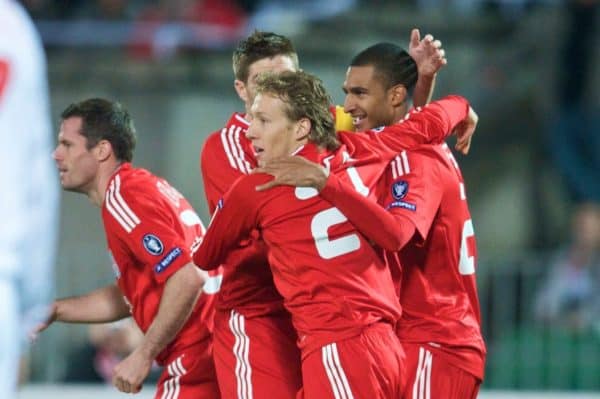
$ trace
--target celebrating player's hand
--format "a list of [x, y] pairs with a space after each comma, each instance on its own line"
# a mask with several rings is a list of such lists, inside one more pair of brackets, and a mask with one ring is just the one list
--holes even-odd
[[456, 127], [454, 132], [457, 136], [457, 141], [454, 147], [464, 155], [468, 154], [473, 134], [474, 134], [478, 120], [478, 116], [473, 109], [469, 106], [469, 113], [467, 117], [458, 125]]
[[256, 187], [256, 191], [263, 191], [279, 185], [287, 185], [299, 187], [311, 187], [315, 188], [319, 191], [325, 186], [329, 172], [325, 168], [318, 164], [298, 156], [289, 156], [275, 159], [268, 161], [258, 168], [254, 169], [253, 173], [265, 173], [274, 176], [274, 179], [266, 183]]
[[143, 382], [150, 372], [153, 361], [152, 357], [147, 355], [141, 348], [137, 348], [126, 358], [114, 367], [112, 384], [120, 391], [127, 393], [137, 393], [141, 391]]
[[409, 46], [409, 54], [414, 60], [417, 66], [418, 72], [420, 76], [428, 76], [433, 77], [447, 62], [445, 55], [445, 51], [441, 46], [441, 41], [435, 39], [431, 34], [427, 34], [421, 41], [420, 37], [420, 33], [418, 29], [412, 29]]
[[57, 320], [58, 314], [58, 308], [57, 303], [53, 302], [50, 306], [48, 310], [48, 314], [46, 320], [35, 327], [29, 334], [29, 340], [33, 341], [38, 338], [39, 333], [43, 331], [49, 327], [53, 322]]

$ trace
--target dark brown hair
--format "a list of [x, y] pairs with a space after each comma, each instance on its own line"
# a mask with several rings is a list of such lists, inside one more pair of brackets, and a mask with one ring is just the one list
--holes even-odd
[[82, 117], [82, 127], [80, 132], [86, 139], [86, 147], [90, 149], [97, 145], [101, 140], [106, 140], [111, 143], [114, 152], [116, 157], [119, 161], [131, 162], [136, 142], [136, 131], [133, 121], [128, 112], [124, 109], [120, 103], [98, 98], [93, 98], [69, 105], [61, 114], [62, 120], [73, 117]]
[[257, 31], [239, 43], [237, 47], [234, 51], [232, 59], [235, 78], [247, 84], [250, 65], [257, 61], [281, 55], [289, 56], [298, 70], [298, 56], [291, 42], [287, 37], [270, 32]]

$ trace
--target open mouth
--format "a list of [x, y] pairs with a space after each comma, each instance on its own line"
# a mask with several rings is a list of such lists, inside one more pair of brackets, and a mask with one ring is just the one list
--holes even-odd
[[264, 149], [263, 149], [259, 147], [253, 146], [254, 151], [255, 155], [260, 155], [263, 151], [264, 153]]
[[364, 121], [365, 117], [363, 116], [353, 116], [352, 120], [355, 127], [358, 126]]

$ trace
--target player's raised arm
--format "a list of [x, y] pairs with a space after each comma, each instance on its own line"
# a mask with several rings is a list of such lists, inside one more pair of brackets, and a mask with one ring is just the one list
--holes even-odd
[[[468, 144], [477, 124], [477, 115], [470, 107], [468, 101], [461, 96], [451, 95], [442, 99], [412, 110], [399, 122], [386, 127], [361, 133], [377, 144], [388, 148], [391, 158], [402, 151], [424, 144], [437, 144], [441, 143], [456, 130], [459, 138], [456, 148], [465, 154], [468, 150]], [[350, 133], [340, 132], [340, 141], [351, 140], [351, 137], [347, 138]]]
[[411, 34], [408, 52], [417, 65], [418, 77], [413, 94], [413, 104], [415, 107], [422, 106], [430, 102], [432, 97], [437, 73], [441, 68], [447, 64], [445, 51], [441, 46], [441, 41], [435, 39], [431, 34], [427, 34], [421, 41], [420, 37], [420, 33], [418, 29], [412, 29]]

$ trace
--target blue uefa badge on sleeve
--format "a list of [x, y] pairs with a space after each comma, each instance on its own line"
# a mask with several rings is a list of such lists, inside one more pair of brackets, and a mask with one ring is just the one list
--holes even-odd
[[402, 200], [406, 197], [408, 193], [409, 187], [408, 181], [401, 180], [393, 183], [391, 187], [391, 194], [395, 201], [386, 206], [387, 211], [392, 208], [401, 208], [416, 212], [416, 204], [410, 203]]
[[375, 133], [379, 133], [383, 131], [384, 130], [386, 126], [381, 126], [377, 127], [370, 130]]
[[394, 182], [391, 189], [393, 198], [397, 200], [401, 200], [402, 199], [407, 195], [409, 186], [408, 182], [401, 180], [402, 181], [398, 181]]
[[222, 209], [224, 204], [224, 201], [222, 197], [217, 203], [217, 209]]
[[163, 253], [164, 247], [160, 239], [152, 234], [146, 234], [143, 238], [143, 245], [147, 252], [155, 256], [161, 255]]

